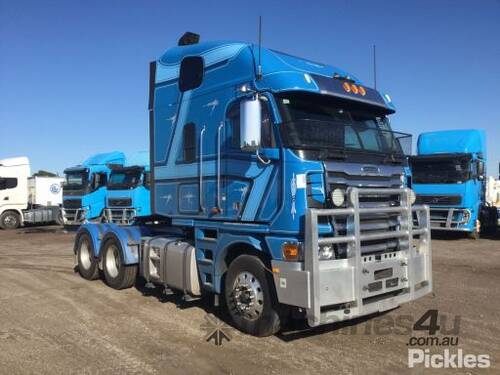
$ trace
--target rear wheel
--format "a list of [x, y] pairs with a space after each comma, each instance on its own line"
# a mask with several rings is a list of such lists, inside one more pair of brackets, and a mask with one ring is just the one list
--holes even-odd
[[0, 227], [3, 229], [15, 229], [19, 227], [21, 223], [20, 215], [17, 212], [13, 211], [7, 211], [0, 215]]
[[280, 327], [280, 319], [278, 311], [279, 306], [275, 295], [269, 275], [266, 275], [266, 270], [262, 261], [255, 256], [247, 255], [241, 255], [232, 262], [227, 273], [225, 287], [225, 298], [227, 307], [230, 315], [234, 323], [238, 329], [246, 333], [256, 336], [269, 336], [279, 331]]
[[115, 238], [109, 238], [105, 243], [103, 247], [103, 269], [106, 282], [111, 287], [115, 289], [123, 289], [128, 288], [134, 285], [137, 273], [137, 265], [128, 265], [124, 264], [123, 254], [120, 243]]
[[93, 247], [92, 242], [90, 237], [87, 233], [83, 233], [78, 237], [76, 249], [76, 254], [79, 274], [84, 278], [88, 280], [94, 280], [98, 278], [99, 274], [98, 266], [98, 262], [94, 255]]

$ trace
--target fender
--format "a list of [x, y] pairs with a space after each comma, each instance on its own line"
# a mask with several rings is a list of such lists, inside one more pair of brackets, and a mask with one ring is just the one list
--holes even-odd
[[94, 255], [97, 258], [99, 255], [99, 250], [102, 237], [103, 228], [101, 224], [91, 223], [85, 223], [80, 226], [75, 237], [75, 244], [74, 251], [76, 254], [76, 249], [77, 239], [85, 232], [90, 238], [92, 242]]
[[113, 238], [119, 242], [123, 252], [124, 264], [130, 265], [133, 264], [138, 264], [139, 260], [139, 250], [141, 242], [141, 238], [142, 234], [140, 228], [135, 226], [131, 227], [125, 227], [114, 224], [97, 224], [102, 226], [106, 226], [99, 248], [99, 259], [102, 255], [102, 248], [104, 244], [109, 238]]
[[221, 293], [222, 289], [222, 278], [227, 270], [227, 267], [225, 263], [225, 258], [228, 252], [231, 247], [238, 244], [242, 246], [246, 246], [268, 255], [269, 253], [267, 249], [263, 249], [262, 244], [265, 243], [264, 239], [259, 239], [253, 236], [245, 235], [238, 235], [223, 233], [217, 245], [222, 250], [217, 252], [215, 255], [214, 264], [214, 289], [216, 293]]

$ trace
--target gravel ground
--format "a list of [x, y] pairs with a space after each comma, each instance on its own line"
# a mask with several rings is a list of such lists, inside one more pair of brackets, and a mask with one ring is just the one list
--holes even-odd
[[[411, 331], [414, 322], [429, 309], [439, 309], [441, 329], [450, 329], [459, 318], [459, 331], [447, 333], [459, 339], [458, 346], [449, 348], [452, 353], [461, 348], [464, 354], [490, 354], [490, 369], [434, 370], [438, 373], [499, 373], [500, 367], [500, 237], [473, 241], [459, 235], [433, 238], [434, 293], [390, 312], [342, 324], [331, 325], [317, 329], [307, 329], [300, 323], [292, 323], [279, 335], [266, 338], [254, 338], [225, 327], [231, 338], [220, 346], [205, 340], [207, 317], [227, 318], [204, 300], [185, 302], [178, 296], [164, 296], [157, 290], [147, 290], [142, 284], [127, 290], [115, 291], [99, 280], [88, 282], [73, 271], [72, 244], [74, 235], [52, 226], [0, 232], [0, 374], [37, 373], [55, 374], [154, 373], [182, 374], [189, 373], [333, 373], [337, 374], [364, 373], [408, 373], [408, 344], [411, 336], [426, 336]], [[444, 347], [422, 346], [432, 353], [443, 353]], [[421, 365], [411, 370], [417, 373], [428, 373]]]

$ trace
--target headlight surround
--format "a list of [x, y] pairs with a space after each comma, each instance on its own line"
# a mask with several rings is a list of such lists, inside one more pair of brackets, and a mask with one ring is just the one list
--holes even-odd
[[320, 260], [328, 260], [335, 259], [335, 255], [334, 248], [332, 244], [328, 244], [326, 245], [321, 245], [320, 244], [318, 253], [319, 259]]
[[340, 207], [344, 205], [345, 201], [345, 192], [343, 189], [337, 188], [332, 191], [331, 196], [332, 202], [335, 207]]

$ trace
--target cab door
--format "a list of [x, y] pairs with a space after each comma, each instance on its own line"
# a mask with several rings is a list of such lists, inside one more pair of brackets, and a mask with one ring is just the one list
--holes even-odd
[[[242, 151], [240, 147], [240, 104], [238, 100], [228, 107], [224, 129], [224, 139], [222, 151], [223, 177], [222, 199], [226, 217], [231, 220], [252, 221], [269, 220], [271, 215], [267, 206], [272, 206], [275, 211], [279, 205], [277, 200], [279, 193], [278, 184], [279, 160], [276, 142], [274, 123], [267, 98], [262, 98], [261, 149], [262, 156], [258, 158], [256, 154]], [[272, 158], [268, 158], [264, 155], [272, 155]]]

